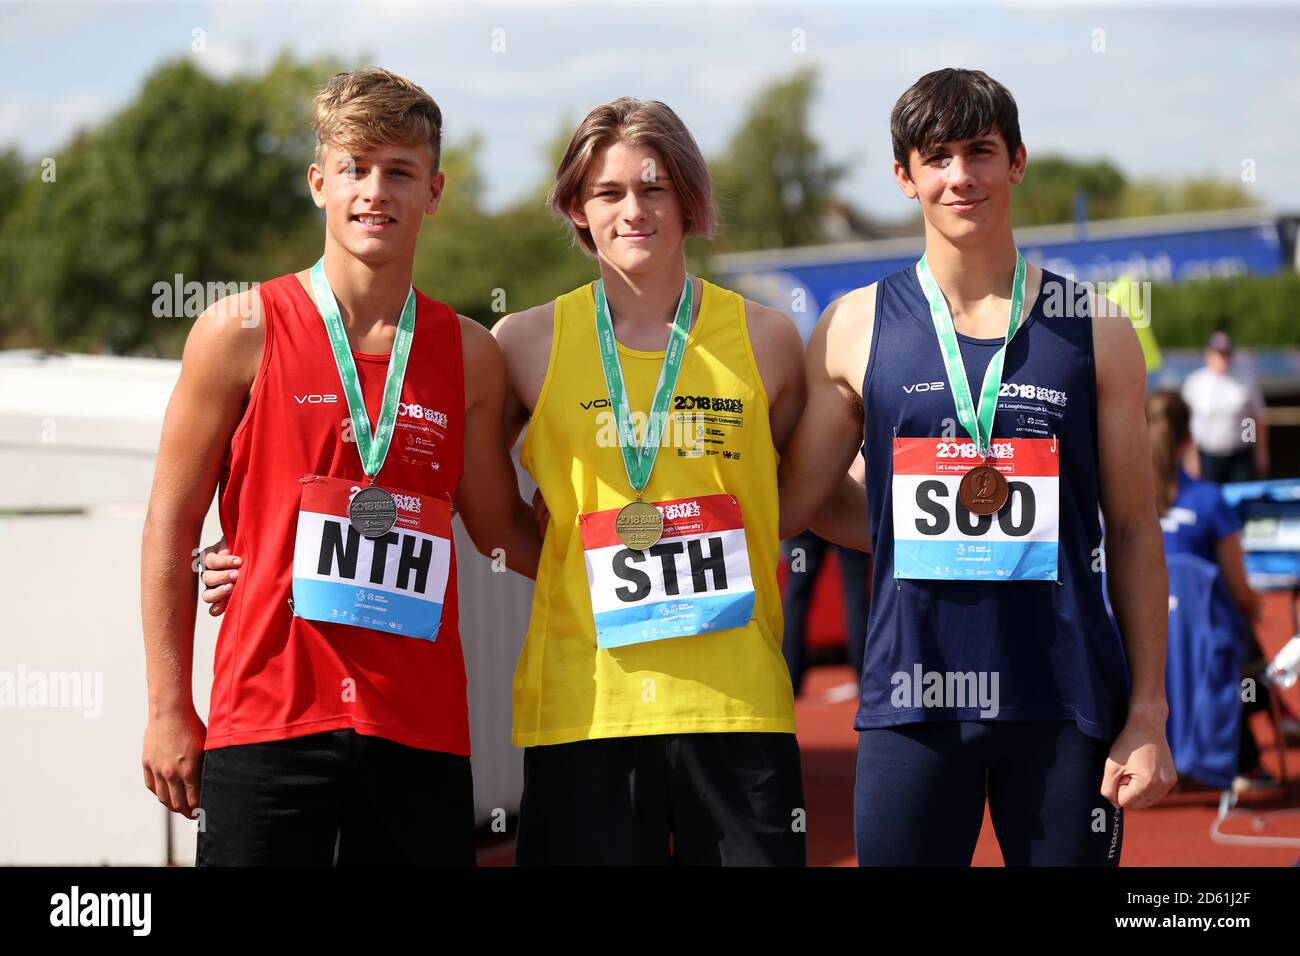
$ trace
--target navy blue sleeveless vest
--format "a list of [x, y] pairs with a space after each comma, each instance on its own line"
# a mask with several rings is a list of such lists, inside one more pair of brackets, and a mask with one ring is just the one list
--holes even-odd
[[[894, 573], [892, 437], [969, 437], [960, 424], [943, 436], [945, 418], [956, 424], [956, 412], [928, 306], [912, 266], [879, 281], [870, 359], [863, 386], [869, 520], [874, 550], [873, 589], [856, 730], [934, 720], [1074, 721], [1082, 733], [1109, 741], [1119, 733], [1127, 712], [1128, 674], [1122, 642], [1104, 607], [1098, 552], [1102, 537], [1098, 500], [1097, 408], [1091, 319], [1084, 290], [1063, 277], [1045, 271], [1041, 291], [1030, 314], [1008, 347], [993, 434], [997, 438], [1058, 438], [1060, 474], [1059, 581], [976, 582], [896, 579]], [[952, 675], [983, 674], [998, 707], [946, 707], [957, 695], [923, 700], [914, 684], [929, 672], [939, 672], [947, 687]], [[1001, 339], [977, 339], [958, 334], [960, 350], [974, 398]]]

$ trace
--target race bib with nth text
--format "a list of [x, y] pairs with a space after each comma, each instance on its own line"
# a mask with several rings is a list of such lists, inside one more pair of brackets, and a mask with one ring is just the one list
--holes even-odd
[[348, 518], [348, 502], [365, 486], [348, 480], [315, 476], [303, 480], [295, 543], [292, 583], [295, 615], [305, 619], [348, 625], [396, 635], [436, 641], [451, 559], [451, 509], [448, 500], [386, 487], [397, 503], [397, 520], [392, 530], [373, 540], [358, 533]]

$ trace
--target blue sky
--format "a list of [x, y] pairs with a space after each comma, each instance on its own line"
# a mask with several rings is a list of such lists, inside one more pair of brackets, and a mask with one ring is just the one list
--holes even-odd
[[[1254, 160], [1255, 181], [1246, 185], [1275, 210], [1300, 212], [1300, 178], [1292, 174], [1300, 146], [1300, 7], [1291, 3], [1251, 8], [1160, 4], [1139, 9], [1111, 4], [1074, 7], [967, 3], [924, 6], [771, 2], [617, 3], [354, 3], [0, 3], [0, 142], [36, 159], [60, 147], [76, 127], [98, 121], [131, 99], [146, 73], [162, 60], [186, 55], [217, 76], [263, 65], [279, 51], [361, 57], [413, 78], [440, 101], [450, 142], [476, 131], [482, 136], [488, 205], [500, 206], [548, 175], [541, 149], [566, 115], [576, 122], [592, 105], [625, 94], [665, 100], [681, 114], [707, 154], [722, 148], [762, 84], [810, 63], [819, 66], [821, 90], [813, 116], [814, 129], [831, 158], [849, 165], [843, 195], [873, 214], [892, 218], [909, 212], [891, 179], [888, 116], [894, 100], [918, 76], [940, 66], [980, 67], [1006, 84], [1018, 98], [1023, 136], [1031, 153], [1062, 152], [1076, 158], [1108, 157], [1130, 176], [1175, 179], [1199, 174], [1239, 179], [1244, 160]], [[204, 30], [205, 51], [191, 51], [195, 29]]]

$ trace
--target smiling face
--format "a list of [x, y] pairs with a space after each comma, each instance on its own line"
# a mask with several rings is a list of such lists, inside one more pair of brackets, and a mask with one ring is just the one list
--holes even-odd
[[589, 230], [599, 258], [627, 274], [646, 273], [683, 254], [685, 223], [680, 198], [657, 150], [647, 145], [632, 144], [619, 140], [595, 153], [580, 192], [570, 201], [569, 214], [575, 225]]
[[327, 241], [339, 245], [356, 258], [375, 266], [399, 257], [412, 258], [423, 216], [436, 213], [444, 185], [443, 173], [433, 174], [433, 157], [427, 144], [410, 144], [348, 149], [329, 145], [320, 161], [309, 168], [308, 178], [315, 203], [326, 212]]
[[986, 237], [992, 232], [1009, 226], [1011, 186], [1021, 183], [1025, 172], [1026, 152], [1022, 143], [1011, 156], [1001, 133], [991, 129], [973, 138], [929, 145], [921, 149], [912, 148], [906, 166], [895, 160], [894, 171], [899, 188], [909, 198], [918, 200], [927, 224], [954, 243]]

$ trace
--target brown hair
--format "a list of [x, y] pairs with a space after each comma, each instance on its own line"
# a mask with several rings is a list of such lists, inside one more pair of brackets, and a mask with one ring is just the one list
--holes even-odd
[[327, 146], [358, 150], [384, 145], [428, 143], [433, 160], [433, 172], [437, 172], [440, 161], [442, 114], [436, 102], [418, 85], [385, 69], [373, 67], [337, 74], [315, 96], [313, 125], [317, 140], [315, 162], [322, 163]]
[[1177, 495], [1177, 478], [1181, 451], [1190, 437], [1190, 411], [1178, 391], [1166, 390], [1151, 394], [1147, 399], [1145, 408], [1156, 492], [1157, 514], [1164, 514], [1172, 505]]
[[911, 177], [909, 158], [913, 149], [923, 152], [941, 143], [975, 138], [992, 129], [999, 131], [1012, 158], [1022, 143], [1015, 100], [1005, 86], [978, 70], [944, 68], [927, 74], [915, 82], [897, 101], [891, 114], [891, 134], [894, 157]]
[[596, 153], [601, 149], [620, 141], [635, 145], [648, 145], [657, 150], [680, 199], [687, 235], [714, 236], [717, 216], [708, 168], [697, 144], [677, 114], [663, 102], [623, 97], [592, 109], [578, 126], [556, 171], [555, 183], [547, 202], [552, 212], [570, 225], [576, 239], [588, 253], [595, 254], [596, 248], [588, 228], [579, 227], [568, 217], [571, 200], [580, 194]]

